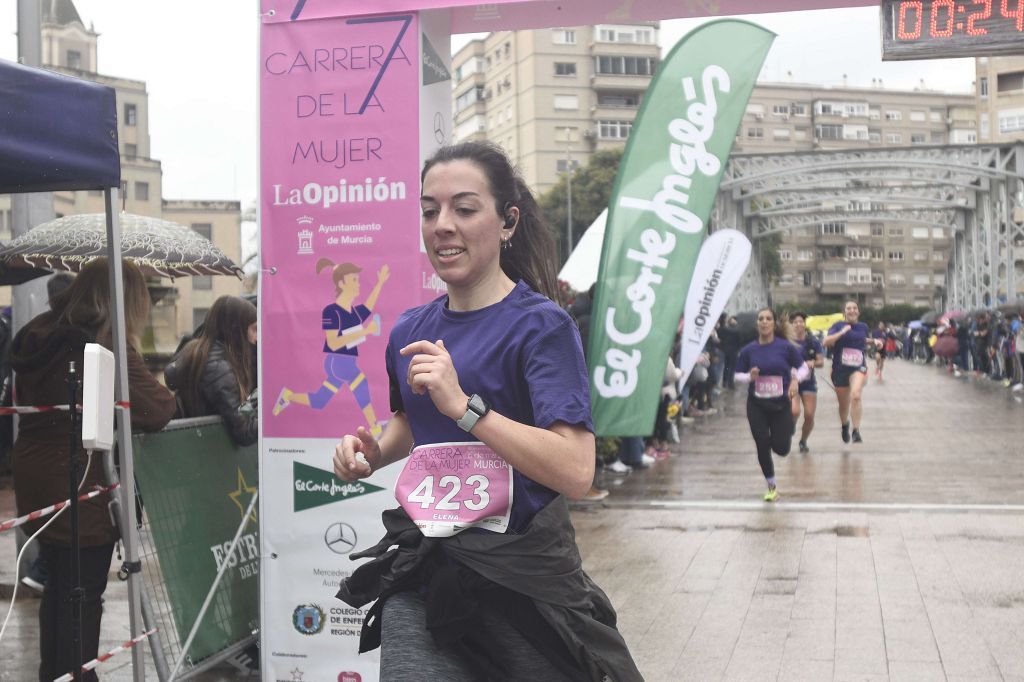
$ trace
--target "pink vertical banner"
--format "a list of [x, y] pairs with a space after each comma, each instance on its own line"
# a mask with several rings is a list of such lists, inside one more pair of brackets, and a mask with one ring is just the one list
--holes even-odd
[[264, 438], [337, 438], [361, 425], [377, 433], [390, 413], [384, 354], [388, 332], [402, 311], [420, 302], [422, 264], [419, 230], [419, 73], [417, 16], [410, 14], [263, 24], [261, 36], [261, 356], [262, 429]]

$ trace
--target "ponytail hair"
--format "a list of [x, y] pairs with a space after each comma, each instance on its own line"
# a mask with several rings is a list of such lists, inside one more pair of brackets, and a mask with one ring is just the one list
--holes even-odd
[[319, 275], [324, 268], [332, 268], [332, 279], [335, 285], [337, 291], [340, 291], [342, 281], [346, 275], [362, 272], [362, 268], [348, 262], [336, 264], [331, 260], [327, 258], [320, 258], [316, 264], [316, 273]]
[[535, 291], [553, 300], [558, 301], [557, 282], [554, 255], [556, 250], [553, 236], [531, 191], [502, 150], [492, 143], [471, 141], [440, 148], [426, 163], [421, 174], [421, 184], [427, 173], [433, 166], [462, 159], [473, 163], [483, 171], [495, 202], [494, 210], [503, 222], [510, 207], [516, 207], [519, 212], [519, 219], [513, 236], [500, 252], [500, 268], [513, 281], [523, 280]]

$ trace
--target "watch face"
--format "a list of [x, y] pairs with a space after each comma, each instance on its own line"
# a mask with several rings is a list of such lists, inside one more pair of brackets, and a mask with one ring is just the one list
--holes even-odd
[[468, 401], [468, 408], [479, 415], [482, 416], [488, 411], [489, 407], [487, 403], [478, 394], [473, 394]]

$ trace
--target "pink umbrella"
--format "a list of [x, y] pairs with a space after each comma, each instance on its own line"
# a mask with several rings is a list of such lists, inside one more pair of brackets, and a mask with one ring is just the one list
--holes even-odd
[[948, 325], [951, 320], [959, 319], [966, 317], [966, 313], [961, 310], [956, 310], [952, 311], [946, 312], [943, 316], [939, 318], [938, 323], [940, 325]]

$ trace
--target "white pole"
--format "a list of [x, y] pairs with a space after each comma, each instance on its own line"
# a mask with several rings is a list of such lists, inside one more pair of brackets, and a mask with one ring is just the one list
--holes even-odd
[[[125, 553], [125, 564], [129, 567], [128, 584], [130, 631], [133, 638], [143, 633], [141, 607], [141, 573], [131, 568], [139, 565], [138, 548], [136, 543], [137, 521], [136, 517], [134, 469], [131, 434], [131, 412], [129, 406], [116, 411], [117, 421], [117, 441], [121, 467], [121, 485], [118, 491], [120, 498], [122, 541]], [[105, 205], [107, 225], [107, 245], [110, 286], [111, 308], [115, 316], [112, 328], [113, 351], [117, 361], [115, 392], [115, 401], [128, 405], [129, 395], [127, 364], [127, 348], [119, 217], [119, 187], [105, 190]], [[143, 648], [135, 646], [132, 650], [133, 678], [136, 682], [144, 681]]]

